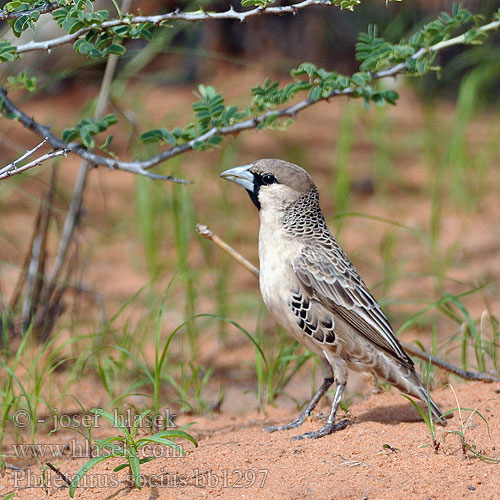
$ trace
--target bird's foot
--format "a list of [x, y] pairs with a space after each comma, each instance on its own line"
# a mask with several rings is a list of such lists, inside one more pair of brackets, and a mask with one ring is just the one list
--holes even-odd
[[447, 425], [447, 420], [451, 418], [453, 418], [453, 413], [451, 413], [441, 417], [433, 417], [432, 419], [434, 423], [443, 427], [446, 427]]
[[291, 440], [313, 439], [317, 439], [343, 429], [348, 425], [352, 423], [352, 420], [344, 419], [335, 424], [331, 422], [328, 423], [322, 428], [317, 431], [312, 431], [304, 433], [304, 434], [292, 437]]
[[262, 431], [270, 432], [271, 433], [277, 431], [287, 430], [299, 427], [305, 420], [305, 418], [298, 417], [292, 421], [287, 424], [275, 426], [268, 426], [263, 428]]

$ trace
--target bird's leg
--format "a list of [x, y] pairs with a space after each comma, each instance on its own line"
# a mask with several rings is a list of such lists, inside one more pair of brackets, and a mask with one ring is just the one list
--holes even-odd
[[349, 420], [346, 419], [342, 420], [336, 424], [334, 424], [339, 404], [341, 400], [345, 387], [345, 383], [341, 384], [337, 382], [337, 386], [332, 406], [327, 422], [324, 427], [316, 431], [307, 432], [301, 435], [292, 437], [292, 440], [299, 440], [303, 439], [308, 438], [316, 439], [324, 436], [344, 428], [349, 424]]
[[273, 432], [281, 430], [286, 430], [294, 428], [300, 426], [311, 413], [313, 411], [317, 404], [334, 381], [334, 378], [325, 378], [322, 384], [316, 393], [310, 401], [306, 407], [297, 418], [287, 424], [278, 426], [269, 426], [262, 429], [264, 431]]

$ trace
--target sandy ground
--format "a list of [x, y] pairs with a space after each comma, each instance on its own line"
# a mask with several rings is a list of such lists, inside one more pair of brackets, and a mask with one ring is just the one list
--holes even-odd
[[[134, 499], [199, 498], [270, 498], [378, 499], [498, 499], [500, 488], [500, 464], [481, 460], [468, 451], [463, 453], [460, 439], [454, 432], [463, 432], [468, 445], [486, 457], [500, 459], [500, 384], [467, 383], [453, 385], [461, 408], [478, 408], [488, 425], [479, 416], [463, 410], [462, 417], [456, 411], [446, 427], [437, 427], [438, 452], [431, 447], [428, 429], [408, 402], [396, 393], [371, 394], [364, 401], [353, 404], [350, 409], [352, 424], [343, 430], [318, 440], [291, 441], [290, 437], [322, 426], [322, 413], [318, 411], [298, 430], [269, 434], [260, 430], [266, 425], [285, 422], [295, 416], [295, 411], [270, 408], [266, 416], [252, 412], [242, 417], [226, 414], [202, 417], [183, 417], [176, 423], [185, 424], [190, 418], [196, 422], [189, 429], [199, 442], [198, 449], [189, 443], [184, 445], [185, 457], [175, 457], [165, 448], [157, 448], [152, 452], [163, 456], [141, 467], [145, 487], [140, 491], [130, 487], [126, 470], [112, 472], [120, 460], [116, 459], [98, 464], [84, 479], [74, 498], [87, 499], [109, 499], [126, 497]], [[49, 498], [58, 499], [68, 498], [68, 490], [59, 476], [49, 470], [47, 478], [48, 488], [43, 490], [39, 466], [18, 463], [19, 470], [7, 470], [0, 482], [0, 494], [16, 491], [15, 499]], [[66, 457], [51, 460], [69, 479], [87, 459]], [[446, 410], [458, 407], [455, 396], [449, 387], [434, 393], [435, 400]], [[70, 449], [67, 455], [78, 453], [74, 433], [67, 436]]]

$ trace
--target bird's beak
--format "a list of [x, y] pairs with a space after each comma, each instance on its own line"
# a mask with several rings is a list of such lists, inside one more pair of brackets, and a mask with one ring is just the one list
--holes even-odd
[[236, 183], [242, 186], [250, 192], [254, 192], [254, 175], [248, 170], [253, 166], [250, 164], [232, 168], [221, 173], [220, 177]]

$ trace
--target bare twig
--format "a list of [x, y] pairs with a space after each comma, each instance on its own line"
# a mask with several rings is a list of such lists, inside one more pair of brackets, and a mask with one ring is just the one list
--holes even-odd
[[25, 291], [21, 312], [21, 317], [22, 331], [24, 332], [28, 329], [32, 315], [33, 309], [33, 294], [35, 287], [35, 282], [37, 271], [39, 267], [41, 249], [43, 236], [41, 233], [41, 228], [43, 205], [41, 204], [37, 219], [35, 233], [36, 233], [30, 253], [31, 255], [29, 265], [27, 271]]
[[250, 262], [246, 259], [232, 247], [225, 242], [216, 235], [205, 225], [197, 224], [196, 229], [199, 235], [205, 238], [210, 240], [217, 246], [232, 257], [241, 265], [251, 273], [258, 279], [259, 274], [259, 270]]
[[500, 376], [495, 376], [488, 373], [470, 371], [466, 371], [428, 353], [410, 344], [400, 342], [405, 350], [412, 355], [428, 362], [430, 361], [433, 365], [437, 366], [466, 380], [482, 381], [488, 383], [500, 381]]
[[71, 482], [65, 474], [64, 474], [57, 468], [52, 464], [49, 462], [47, 462], [47, 466], [54, 472], [63, 479], [64, 483], [65, 483], [65, 487], [67, 487], [71, 485]]
[[[460, 377], [467, 380], [471, 380], [480, 381], [488, 383], [500, 381], [500, 377], [490, 374], [470, 371], [466, 371], [419, 349], [407, 343], [400, 342], [404, 349], [413, 355]], [[238, 252], [216, 235], [205, 225], [197, 224], [196, 228], [198, 233], [203, 237], [212, 241], [220, 248], [228, 254], [258, 279], [259, 275], [258, 269], [250, 263]]]
[[[20, 54], [33, 51], [49, 51], [55, 47], [71, 43], [91, 30], [104, 31], [118, 26], [142, 23], [150, 23], [157, 25], [171, 21], [181, 20], [191, 22], [227, 19], [238, 20], [242, 22], [249, 18], [265, 15], [275, 15], [294, 14], [303, 9], [313, 6], [322, 6], [331, 7], [336, 6], [329, 0], [305, 0], [299, 3], [288, 6], [270, 7], [265, 8], [259, 7], [243, 12], [235, 11], [232, 6], [225, 12], [208, 12], [200, 10], [195, 12], [182, 12], [178, 10], [166, 14], [147, 16], [124, 16], [120, 19], [114, 19], [82, 28], [74, 33], [39, 42], [33, 41], [20, 45], [16, 49], [16, 54]], [[450, 46], [466, 43], [466, 38], [464, 34], [441, 42], [433, 46], [421, 49], [419, 57], [426, 52], [437, 51]], [[485, 32], [497, 29], [500, 25], [500, 21], [495, 21], [486, 25], [476, 28], [476, 32]], [[404, 69], [404, 63], [401, 64]]]
[[[25, 285], [26, 281], [27, 272], [31, 258], [32, 253], [30, 250], [26, 255], [24, 262], [21, 268], [22, 270], [15, 287], [10, 302], [8, 309], [10, 311], [14, 310], [17, 306], [18, 303], [21, 298], [22, 291]], [[35, 223], [35, 228], [32, 235], [31, 240], [27, 248], [32, 249], [36, 238], [38, 233], [39, 223], [39, 218]]]
[[25, 286], [23, 302], [21, 310], [21, 326], [23, 333], [27, 330], [34, 317], [39, 306], [45, 307], [40, 300], [44, 282], [44, 271], [47, 254], [47, 248], [48, 230], [52, 212], [51, 210], [56, 180], [56, 168], [51, 171], [51, 178], [49, 187], [41, 200], [36, 222], [35, 227], [34, 237], [29, 248], [30, 261], [28, 266], [24, 268], [26, 282]]
[[[192, 22], [227, 19], [237, 20], [242, 22], [249, 18], [265, 15], [275, 15], [294, 14], [299, 11], [308, 7], [315, 6], [321, 6], [332, 7], [335, 5], [329, 0], [306, 0], [287, 6], [269, 7], [265, 8], [259, 7], [243, 12], [238, 12], [231, 6], [227, 11], [221, 12], [209, 12], [201, 10], [193, 12], [182, 12], [179, 10], [159, 15], [145, 16], [124, 16], [120, 19], [114, 19], [90, 26], [82, 28], [74, 33], [65, 35], [52, 39], [40, 42], [32, 41], [17, 47], [16, 54], [19, 54], [32, 51], [46, 51], [65, 44], [72, 43], [81, 36], [94, 29], [102, 31], [122, 25], [127, 25], [141, 23], [151, 23], [154, 25], [159, 25], [166, 22], [178, 20]], [[123, 13], [127, 11], [122, 9]]]
[[40, 14], [44, 14], [49, 13], [57, 9], [59, 6], [57, 2], [49, 2], [44, 5], [33, 9], [21, 11], [9, 11], [5, 9], [0, 11], [0, 21], [16, 20], [23, 16], [29, 15], [34, 12], [39, 12]]
[[[25, 127], [31, 130], [37, 135], [47, 139], [50, 145], [56, 150], [64, 150], [76, 154], [91, 165], [95, 166], [100, 165], [105, 166], [112, 170], [118, 169], [146, 176], [152, 179], [164, 180], [183, 183], [190, 182], [171, 176], [165, 176], [148, 172], [145, 170], [143, 165], [149, 162], [126, 162], [118, 161], [112, 158], [106, 157], [90, 152], [83, 145], [76, 143], [66, 143], [52, 133], [49, 126], [38, 123], [35, 119], [30, 117], [24, 113], [9, 100], [5, 89], [0, 86], [0, 97], [7, 112], [15, 114], [19, 122]], [[165, 160], [161, 160], [150, 165], [152, 166]], [[19, 172], [13, 171], [12, 175]]]
[[[52, 294], [58, 279], [68, 251], [69, 245], [79, 219], [88, 172], [90, 166], [87, 159], [83, 158], [73, 192], [71, 203], [66, 217], [60, 242], [52, 271], [47, 281], [46, 291], [44, 295], [46, 303]], [[96, 106], [94, 118], [99, 119], [104, 112], [108, 103], [111, 84], [114, 76], [118, 60], [117, 55], [111, 55], [108, 59], [105, 70]], [[128, 10], [133, 0], [123, 0], [122, 6], [124, 10]]]
[[56, 158], [60, 156], [66, 156], [69, 151], [68, 149], [63, 149], [61, 150], [53, 151], [45, 154], [34, 160], [20, 167], [17, 167], [13, 164], [21, 160], [20, 159], [5, 167], [0, 171], [0, 180], [2, 180], [30, 169], [39, 166], [46, 161]]
[[44, 137], [43, 141], [30, 150], [28, 150], [20, 157], [12, 162], [8, 165], [0, 169], [0, 175], [12, 169], [18, 167], [16, 166], [30, 156], [39, 149], [46, 143], [48, 139]]

